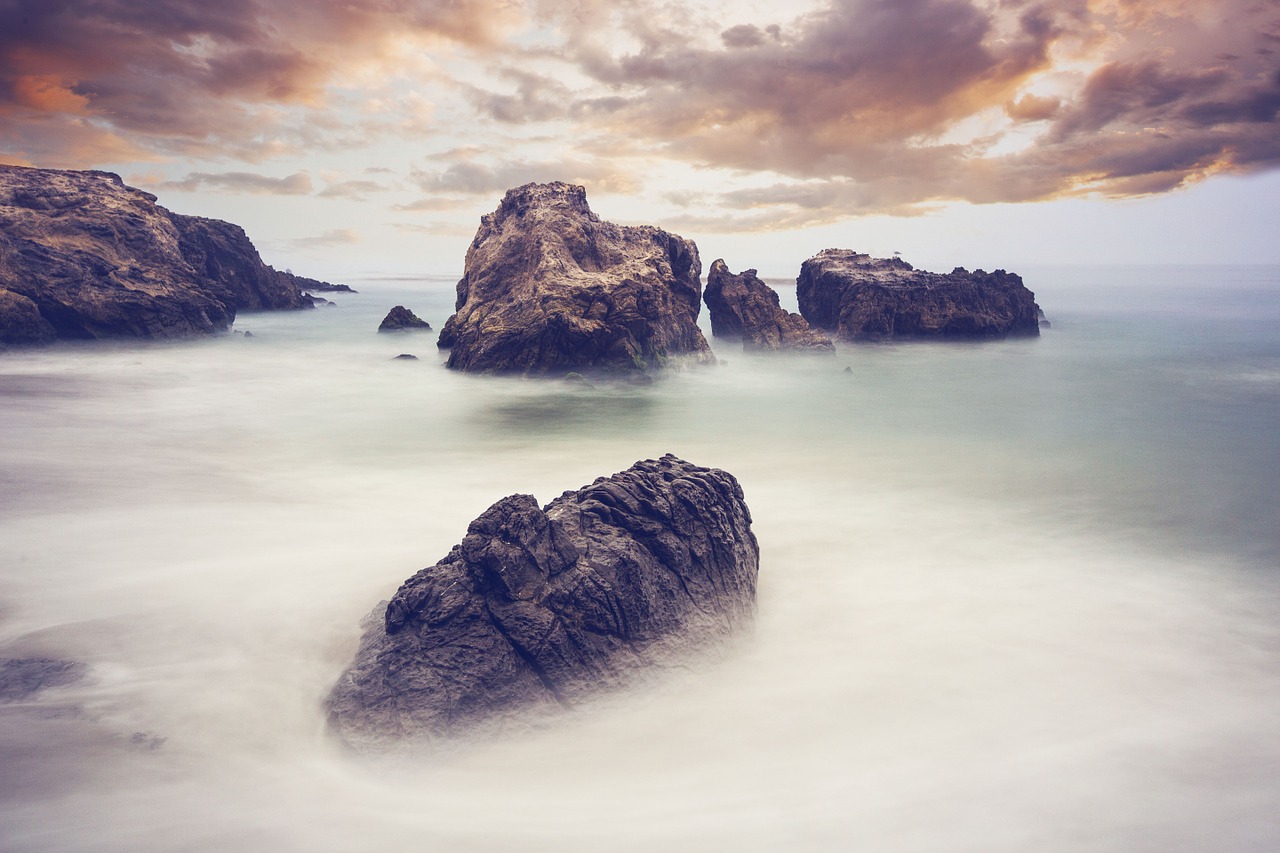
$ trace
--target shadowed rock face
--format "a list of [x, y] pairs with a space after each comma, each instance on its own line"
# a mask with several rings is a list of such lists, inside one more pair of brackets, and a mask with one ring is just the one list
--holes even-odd
[[[226, 222], [174, 214], [155, 204], [155, 196], [125, 185], [116, 174], [90, 171], [84, 172], [0, 166], [0, 291], [12, 294], [0, 299], [0, 343], [40, 343], [54, 337], [64, 339], [119, 337], [169, 338], [224, 330], [240, 310], [309, 308], [312, 302], [302, 297], [292, 275], [265, 266], [242, 229]], [[33, 321], [30, 308], [34, 306], [41, 321]]]
[[395, 306], [388, 313], [381, 322], [378, 331], [383, 332], [412, 331], [417, 330], [428, 331], [432, 329], [430, 325], [404, 306]]
[[327, 699], [331, 727], [347, 742], [362, 749], [386, 749], [400, 738], [424, 740], [475, 730], [521, 712], [570, 705], [596, 691], [621, 684], [639, 669], [716, 641], [749, 621], [753, 615], [759, 552], [741, 487], [729, 473], [696, 466], [668, 454], [564, 494], [542, 509], [530, 495], [512, 495], [497, 502], [471, 524], [465, 538], [439, 563], [416, 574], [369, 616], [356, 658]]
[[901, 338], [996, 338], [1039, 335], [1038, 306], [1018, 275], [999, 270], [990, 273], [956, 268], [950, 275], [919, 271], [900, 259], [877, 259], [850, 250], [826, 249], [803, 263], [796, 287], [801, 313], [813, 326], [835, 332], [840, 338], [852, 341], [874, 341]]
[[447, 365], [458, 370], [491, 373], [556, 374], [585, 370], [636, 371], [663, 366], [670, 359], [687, 355], [696, 361], [711, 361], [711, 353], [696, 323], [701, 304], [700, 263], [695, 243], [650, 226], [628, 227], [602, 221], [588, 209], [584, 188], [557, 182], [548, 184], [530, 184], [508, 191], [497, 211], [485, 216], [467, 253], [464, 274], [457, 287], [456, 312], [443, 327], [438, 346], [451, 349]]
[[776, 292], [758, 278], [753, 268], [736, 275], [730, 272], [723, 260], [716, 260], [710, 268], [704, 297], [709, 310], [713, 334], [718, 337], [741, 338], [744, 350], [803, 350], [834, 353], [834, 346], [826, 336], [812, 329], [807, 321], [800, 316], [783, 310]]

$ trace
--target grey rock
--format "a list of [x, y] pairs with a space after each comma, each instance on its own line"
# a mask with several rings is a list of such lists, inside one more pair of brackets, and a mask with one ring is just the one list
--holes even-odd
[[730, 272], [723, 260], [716, 260], [710, 267], [704, 297], [709, 310], [713, 334], [718, 337], [741, 338], [744, 350], [804, 350], [834, 354], [834, 345], [825, 335], [812, 329], [807, 321], [800, 316], [783, 310], [776, 292], [757, 277], [755, 268], [736, 275]]
[[81, 662], [49, 658], [16, 658], [0, 661], [0, 702], [13, 702], [26, 699], [46, 688], [71, 685], [83, 679], [89, 669]]
[[645, 371], [666, 366], [678, 358], [710, 364], [711, 353], [696, 323], [701, 304], [700, 263], [695, 243], [651, 226], [621, 226], [600, 220], [588, 207], [584, 188], [555, 181], [549, 184], [530, 184], [508, 191], [496, 212], [484, 216], [466, 257], [464, 274], [457, 287], [456, 312], [443, 327], [438, 346], [450, 349], [448, 367], [470, 372], [538, 374]]
[[796, 287], [801, 314], [815, 327], [831, 331], [843, 340], [858, 341], [922, 338], [952, 339], [1039, 335], [1036, 300], [1018, 275], [999, 270], [990, 273], [957, 268], [947, 275], [917, 270], [900, 258], [878, 259], [851, 250], [826, 249], [803, 263]]
[[391, 309], [382, 321], [378, 329], [379, 332], [414, 331], [418, 330], [427, 331], [431, 330], [431, 326], [404, 306], [397, 305]]
[[740, 485], [728, 472], [694, 466], [668, 454], [560, 496], [542, 509], [530, 495], [512, 495], [495, 503], [470, 525], [466, 536], [444, 559], [412, 576], [368, 617], [355, 660], [334, 687], [327, 701], [329, 725], [344, 741], [362, 750], [384, 750], [403, 740], [426, 742], [492, 727], [518, 714], [573, 705], [598, 691], [624, 684], [638, 671], [721, 641], [753, 618], [759, 552]]

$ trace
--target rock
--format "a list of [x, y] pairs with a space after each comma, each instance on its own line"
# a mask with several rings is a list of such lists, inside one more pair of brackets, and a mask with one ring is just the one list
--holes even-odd
[[584, 188], [559, 182], [529, 185], [508, 191], [495, 213], [485, 215], [466, 256], [464, 275], [457, 285], [456, 313], [446, 322], [439, 339], [440, 348], [452, 348], [446, 365], [457, 370], [488, 373], [561, 374], [573, 371], [638, 372], [661, 367], [678, 358], [710, 364], [712, 355], [696, 323], [701, 304], [700, 265], [696, 244], [651, 226], [621, 226], [602, 221], [588, 209]]
[[393, 360], [418, 360], [418, 357], [415, 355], [406, 353], [402, 353], [394, 357]]
[[[90, 339], [112, 337], [171, 338], [226, 330], [239, 310], [308, 308], [294, 277], [265, 265], [241, 228], [221, 221], [175, 214], [157, 205], [155, 196], [125, 185], [119, 176], [106, 172], [49, 170], [0, 165], [0, 289], [17, 296], [0, 298], [0, 330], [16, 344], [48, 341], [50, 328], [58, 339]], [[33, 322], [32, 304], [44, 323]]]
[[709, 310], [713, 334], [718, 337], [741, 338], [744, 350], [805, 350], [834, 353], [834, 346], [826, 336], [810, 328], [809, 323], [800, 316], [783, 310], [776, 292], [757, 277], [755, 268], [736, 275], [729, 271], [723, 260], [715, 260], [709, 270], [704, 298]]
[[84, 678], [88, 670], [87, 666], [81, 662], [48, 658], [18, 658], [4, 660], [0, 665], [0, 702], [11, 702], [23, 700], [46, 688], [73, 684]]
[[427, 322], [418, 317], [411, 311], [403, 306], [397, 305], [391, 309], [382, 321], [378, 329], [379, 332], [413, 331], [418, 330], [428, 331], [432, 328]]
[[958, 268], [947, 274], [918, 271], [902, 259], [876, 259], [850, 250], [826, 249], [803, 263], [796, 287], [801, 313], [813, 326], [835, 332], [842, 340], [873, 341], [906, 338], [996, 338], [1038, 335], [1037, 304], [1019, 276], [1000, 270], [989, 273]]
[[383, 751], [401, 739], [421, 741], [494, 729], [523, 713], [572, 705], [602, 689], [619, 686], [644, 669], [715, 643], [750, 622], [753, 615], [759, 552], [741, 487], [729, 473], [693, 465], [668, 454], [560, 496], [542, 509], [530, 495], [512, 495], [495, 503], [470, 525], [464, 539], [440, 562], [415, 574], [369, 616], [356, 658], [327, 699], [329, 724], [342, 739], [357, 748]]
[[357, 293], [359, 292], [344, 284], [335, 284], [289, 273], [288, 274], [292, 275], [298, 287], [303, 290], [313, 292]]

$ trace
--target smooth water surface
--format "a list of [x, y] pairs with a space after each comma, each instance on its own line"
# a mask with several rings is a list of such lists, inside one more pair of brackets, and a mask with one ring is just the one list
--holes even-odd
[[[376, 335], [377, 322], [393, 304], [406, 304], [438, 329], [452, 309], [452, 281], [351, 282], [362, 291], [309, 313], [242, 315], [235, 335], [166, 345], [90, 345], [0, 354], [0, 658], [44, 656], [86, 661], [88, 679], [0, 706], [0, 848], [7, 850], [475, 850], [1274, 851], [1280, 841], [1280, 318], [1280, 269], [1077, 268], [1022, 271], [1053, 324], [1037, 341], [842, 347], [834, 358], [756, 357], [716, 340], [721, 366], [673, 374], [649, 387], [459, 376], [443, 368], [432, 334]], [[324, 735], [322, 698], [354, 652], [359, 619], [417, 569], [442, 557], [484, 508], [508, 493], [529, 492], [543, 500], [667, 451], [740, 478], [762, 550], [757, 628], [728, 654], [599, 701], [544, 727], [411, 762], [370, 762], [345, 754]], [[793, 309], [795, 286], [773, 282]]]

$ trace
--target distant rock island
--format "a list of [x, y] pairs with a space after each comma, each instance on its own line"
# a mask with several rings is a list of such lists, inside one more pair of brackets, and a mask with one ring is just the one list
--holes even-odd
[[748, 269], [739, 274], [732, 274], [722, 259], [717, 259], [709, 268], [704, 298], [709, 310], [712, 329], [714, 336], [742, 340], [744, 350], [804, 350], [834, 354], [834, 346], [828, 337], [812, 329], [803, 317], [783, 310], [776, 292], [757, 277], [756, 269]]
[[558, 182], [546, 184], [533, 183], [508, 191], [496, 211], [485, 216], [466, 255], [464, 274], [457, 286], [456, 313], [444, 324], [438, 344], [450, 350], [447, 367], [470, 372], [562, 375], [571, 372], [642, 372], [662, 367], [679, 358], [708, 363], [714, 359], [696, 322], [701, 308], [700, 261], [695, 243], [652, 226], [621, 226], [603, 221], [588, 208], [584, 187]]
[[428, 322], [420, 318], [410, 310], [404, 306], [397, 305], [392, 308], [380, 323], [378, 330], [380, 332], [423, 331], [430, 331], [432, 327]]
[[831, 331], [843, 340], [856, 341], [932, 338], [938, 339], [997, 338], [1039, 335], [1038, 310], [1033, 294], [1018, 275], [999, 270], [990, 273], [957, 268], [947, 275], [916, 270], [901, 258], [878, 259], [848, 249], [826, 249], [804, 262], [796, 282], [800, 313], [815, 327]]
[[90, 339], [116, 337], [173, 338], [226, 330], [240, 310], [293, 310], [313, 307], [303, 290], [340, 287], [278, 271], [263, 262], [242, 228], [224, 221], [176, 214], [156, 204], [156, 196], [125, 185], [119, 175], [97, 171], [65, 171], [0, 165], [0, 344], [35, 344], [61, 339]]
[[366, 750], [386, 750], [402, 739], [424, 741], [497, 727], [513, 714], [566, 707], [598, 691], [623, 684], [642, 669], [707, 646], [748, 623], [754, 615], [759, 552], [741, 487], [728, 472], [700, 467], [667, 454], [562, 495], [542, 509], [529, 494], [504, 497], [472, 522], [463, 541], [438, 563], [415, 574], [369, 616], [356, 658], [334, 687], [327, 702], [330, 727], [349, 745]]

